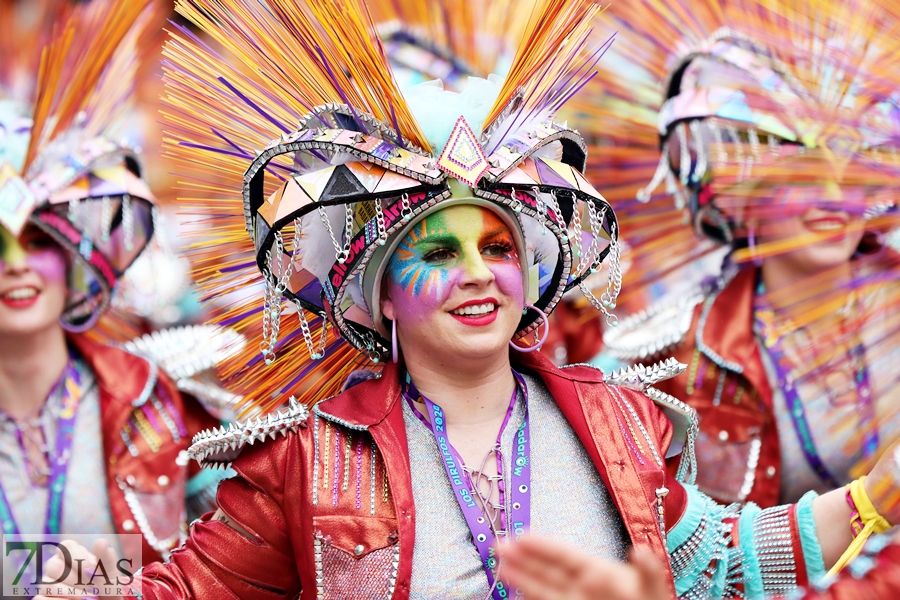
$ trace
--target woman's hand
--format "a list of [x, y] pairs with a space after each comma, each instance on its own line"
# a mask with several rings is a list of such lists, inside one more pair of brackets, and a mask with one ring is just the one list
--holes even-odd
[[864, 485], [867, 494], [877, 512], [881, 515], [892, 525], [900, 525], [900, 442], [896, 443], [882, 455], [865, 480]]
[[[72, 562], [83, 560], [82, 571], [86, 573], [92, 573], [101, 560], [104, 565], [115, 565], [118, 560], [117, 553], [106, 540], [101, 538], [94, 542], [90, 551], [80, 544], [71, 540], [66, 540], [61, 543], [69, 550]], [[46, 600], [50, 598], [83, 599], [87, 597], [92, 597], [90, 593], [90, 586], [77, 585], [79, 574], [76, 569], [71, 569], [69, 576], [60, 583], [60, 587], [71, 588], [78, 590], [74, 595], [62, 596], [47, 596], [41, 595], [35, 596], [33, 600]], [[55, 580], [64, 572], [66, 560], [58, 550], [55, 555], [48, 560], [44, 568], [45, 577]], [[104, 596], [104, 600], [121, 600], [123, 596]]]
[[555, 541], [537, 537], [525, 536], [515, 543], [501, 546], [498, 550], [501, 558], [500, 577], [522, 592], [527, 598], [537, 600], [667, 600], [669, 596], [664, 568], [650, 552], [643, 548], [633, 548], [630, 552], [630, 562], [626, 564], [588, 556], [577, 550]]

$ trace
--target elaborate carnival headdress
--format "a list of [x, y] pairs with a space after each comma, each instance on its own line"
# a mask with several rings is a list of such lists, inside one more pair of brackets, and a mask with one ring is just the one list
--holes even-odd
[[[688, 7], [655, 0], [613, 6], [609, 12], [622, 24], [616, 58], [604, 62], [607, 68], [595, 81], [606, 92], [591, 116], [604, 123], [605, 147], [594, 155], [593, 173], [610, 183], [607, 193], [627, 225], [636, 254], [651, 252], [653, 260], [633, 274], [650, 280], [709, 251], [713, 246], [692, 241], [678, 225], [680, 209], [687, 205], [695, 232], [716, 242], [729, 244], [747, 238], [746, 223], [749, 217], [776, 218], [786, 207], [774, 190], [780, 186], [836, 184], [864, 190], [864, 198], [845, 196], [843, 209], [864, 212], [871, 230], [894, 226], [898, 167], [896, 151], [898, 73], [892, 66], [898, 50], [896, 28], [886, 16], [881, 0], [855, 0], [850, 2], [783, 0], [703, 0]], [[756, 248], [757, 253], [778, 253], [791, 248]], [[736, 260], [747, 260], [747, 249], [737, 249]], [[807, 239], [797, 239], [793, 247], [811, 242]], [[629, 68], [614, 69], [621, 62]]]
[[[153, 196], [140, 178], [140, 167], [134, 150], [111, 139], [128, 105], [133, 78], [148, 25], [155, 22], [150, 0], [129, 2], [98, 2], [60, 9], [60, 24], [44, 36], [38, 23], [31, 27], [23, 21], [27, 13], [18, 3], [3, 3], [10, 21], [8, 30], [18, 45], [4, 59], [0, 106], [0, 122], [7, 127], [7, 138], [0, 145], [0, 224], [17, 236], [28, 222], [45, 231], [71, 255], [69, 294], [62, 319], [66, 328], [82, 331], [92, 326], [107, 306], [116, 281], [144, 248], [153, 232]], [[33, 87], [28, 83], [37, 71]]]
[[[303, 381], [326, 352], [328, 326], [373, 362], [383, 361], [391, 352], [378, 311], [380, 278], [389, 247], [427, 213], [457, 201], [480, 204], [496, 212], [522, 235], [529, 302], [548, 313], [566, 290], [575, 287], [617, 248], [618, 227], [611, 207], [584, 177], [585, 145], [577, 132], [551, 120], [553, 114], [589, 77], [604, 46], [587, 50], [591, 19], [599, 8], [591, 1], [540, 0], [532, 10], [506, 79], [470, 80], [486, 94], [451, 95], [432, 82], [401, 93], [370, 14], [362, 0], [329, 0], [310, 4], [289, 0], [178, 0], [176, 9], [222, 47], [219, 52], [183, 27], [174, 33], [165, 50], [166, 93], [164, 114], [169, 151], [184, 168], [193, 197], [182, 201], [211, 226], [193, 256], [206, 297], [238, 294], [262, 272], [265, 289], [262, 309], [257, 298], [240, 297], [218, 319], [248, 333], [261, 321], [261, 356], [247, 356], [231, 370], [264, 390], [255, 402], [272, 405]], [[274, 360], [276, 350], [291, 338], [303, 338], [307, 352], [292, 352], [287, 385], [273, 385], [271, 373], [246, 371]], [[339, 364], [325, 356], [317, 396], [331, 392], [350, 362], [346, 350], [332, 342]], [[541, 323], [533, 311], [523, 316], [516, 337], [524, 338]], [[613, 305], [618, 288], [612, 283], [606, 300]], [[610, 267], [611, 282], [617, 281], [615, 261]], [[211, 185], [227, 173], [229, 184]], [[297, 314], [283, 324], [283, 314]]]

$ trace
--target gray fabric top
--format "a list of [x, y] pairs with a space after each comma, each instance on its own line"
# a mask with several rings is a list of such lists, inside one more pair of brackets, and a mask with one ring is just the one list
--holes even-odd
[[[99, 394], [93, 374], [88, 366], [80, 358], [77, 364], [82, 379], [83, 395], [77, 410], [72, 449], [63, 500], [62, 533], [115, 533], [108, 498], [100, 416]], [[0, 481], [21, 533], [43, 534], [48, 500], [48, 489], [33, 484], [26, 469], [26, 461], [16, 434], [16, 424], [0, 412]], [[59, 389], [48, 398], [37, 418], [43, 428], [46, 441], [51, 449], [56, 442], [57, 421], [62, 405], [62, 390]]]
[[[879, 443], [883, 445], [897, 439], [900, 434], [900, 387], [896, 385], [898, 360], [900, 360], [900, 347], [893, 347], [882, 339], [885, 333], [896, 330], [898, 320], [896, 312], [888, 306], [891, 296], [889, 286], [881, 286], [861, 299], [866, 317], [865, 325], [859, 333], [862, 339], [876, 413], [874, 421], [880, 426]], [[862, 446], [860, 420], [856, 401], [834, 405], [829, 397], [827, 385], [822, 377], [811, 376], [797, 385], [817, 450], [827, 468], [840, 483], [847, 483], [851, 480], [850, 469], [862, 459]], [[773, 402], [780, 444], [782, 465], [780, 503], [794, 503], [808, 491], [827, 492], [832, 488], [821, 481], [806, 461], [769, 354], [756, 332], [759, 349], [773, 393]], [[792, 352], [793, 344], [787, 344], [788, 359], [795, 363], [801, 359]], [[808, 342], [802, 332], [792, 332], [789, 336], [799, 336], [797, 343], [802, 344]], [[854, 373], [848, 372], [846, 380], [852, 382]]]
[[[548, 536], [574, 546], [591, 555], [624, 561], [629, 539], [617, 511], [602, 480], [585, 450], [540, 379], [525, 375], [529, 401], [532, 457], [531, 531], [537, 535]], [[456, 501], [431, 431], [417, 417], [406, 402], [402, 402], [410, 455], [412, 483], [416, 514], [416, 526], [410, 598], [416, 600], [449, 597], [464, 599], [484, 599], [489, 593], [487, 578], [463, 515]], [[525, 406], [521, 396], [503, 436], [504, 472], [509, 474], [514, 434], [524, 419]]]

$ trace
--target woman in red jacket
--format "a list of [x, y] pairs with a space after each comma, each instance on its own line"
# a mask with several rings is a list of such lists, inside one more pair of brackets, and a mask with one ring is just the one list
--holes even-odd
[[[193, 399], [184, 399], [154, 359], [93, 341], [85, 335], [108, 306], [118, 279], [144, 248], [153, 233], [154, 198], [142, 180], [135, 151], [109, 140], [118, 114], [103, 102], [127, 100], [131, 89], [119, 70], [136, 58], [146, 26], [154, 21], [147, 2], [119, 3], [99, 1], [71, 10], [44, 53], [67, 64], [44, 68], [34, 87], [41, 103], [32, 111], [11, 97], [0, 100], [0, 123], [5, 134], [0, 140], [0, 525], [7, 534], [141, 534], [144, 563], [164, 558], [184, 538], [189, 508], [193, 518], [214, 507], [207, 490], [219, 480], [189, 467], [185, 454], [192, 434], [218, 423]], [[105, 53], [91, 45], [91, 39], [110, 44]], [[41, 48], [32, 42], [26, 49], [40, 56]], [[20, 66], [8, 61], [2, 67], [11, 71]]]
[[[144, 598], [505, 598], [513, 596], [493, 546], [500, 539], [516, 540], [529, 530], [577, 545], [593, 556], [622, 560], [629, 544], [644, 547], [665, 564], [665, 590], [683, 597], [757, 597], [801, 586], [837, 561], [851, 542], [851, 509], [842, 490], [806, 496], [796, 505], [738, 510], [717, 504], [693, 486], [694, 411], [652, 387], [685, 368], [673, 361], [610, 376], [585, 365], [559, 369], [535, 351], [544, 340], [547, 312], [609, 256], [611, 304], [617, 293], [618, 226], [612, 209], [584, 177], [585, 149], [578, 133], [547, 118], [573, 92], [594, 58], [577, 58], [598, 6], [589, 1], [537, 4], [507, 80], [471, 78], [462, 93], [447, 93], [436, 81], [399, 92], [363, 2], [328, 0], [306, 6], [274, 0], [181, 1], [177, 9], [245, 64], [236, 68], [185, 30], [168, 42], [167, 103], [178, 135], [172, 149], [201, 182], [213, 171], [242, 182], [244, 209], [212, 194], [205, 202], [228, 244], [245, 228], [264, 282], [262, 358], [275, 365], [286, 297], [311, 356], [320, 356], [307, 312], [326, 318], [343, 339], [383, 367], [381, 373], [307, 409], [292, 400], [281, 412], [199, 435], [191, 453], [207, 466], [233, 463], [237, 476], [219, 485], [218, 512], [192, 525], [191, 537], [166, 563], [146, 567], [127, 595]], [[889, 520], [900, 520], [889, 504], [876, 505]], [[543, 87], [547, 73], [570, 85]], [[855, 488], [860, 503], [869, 496], [864, 479]], [[297, 373], [275, 371], [271, 377], [294, 378]]]

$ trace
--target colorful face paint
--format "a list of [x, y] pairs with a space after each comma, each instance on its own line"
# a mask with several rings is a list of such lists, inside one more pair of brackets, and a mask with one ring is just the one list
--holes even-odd
[[29, 227], [17, 238], [4, 228], [0, 226], [0, 273], [6, 270], [8, 265], [26, 263], [29, 268], [47, 282], [64, 282], [66, 277], [66, 263], [63, 251], [47, 234], [33, 227]]
[[388, 265], [393, 301], [404, 303], [396, 296], [401, 295], [411, 300], [409, 308], [418, 311], [434, 310], [446, 301], [454, 288], [464, 281], [483, 278], [494, 279], [500, 292], [512, 298], [521, 305], [524, 301], [523, 277], [513, 237], [505, 223], [490, 210], [472, 205], [452, 206], [427, 217], [412, 229], [397, 248]]

